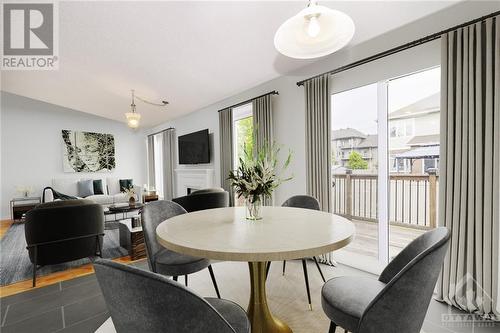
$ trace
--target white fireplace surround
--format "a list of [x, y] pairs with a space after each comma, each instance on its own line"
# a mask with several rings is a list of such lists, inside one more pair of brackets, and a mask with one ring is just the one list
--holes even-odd
[[181, 168], [179, 169], [175, 169], [176, 181], [176, 197], [184, 196], [188, 194], [188, 188], [194, 190], [214, 187], [214, 182], [215, 174], [214, 169]]

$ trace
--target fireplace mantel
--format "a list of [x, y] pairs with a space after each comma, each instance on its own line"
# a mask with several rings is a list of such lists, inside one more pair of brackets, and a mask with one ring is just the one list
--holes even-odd
[[188, 168], [179, 168], [174, 170], [176, 175], [176, 197], [183, 196], [188, 194], [188, 189], [200, 189], [214, 187], [214, 183], [215, 175], [214, 169]]

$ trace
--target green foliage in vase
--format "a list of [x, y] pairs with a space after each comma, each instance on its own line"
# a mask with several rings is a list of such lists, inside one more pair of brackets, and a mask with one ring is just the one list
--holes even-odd
[[248, 199], [253, 203], [263, 197], [270, 197], [272, 193], [280, 184], [293, 178], [293, 176], [284, 178], [280, 176], [288, 167], [290, 163], [292, 155], [289, 151], [284, 163], [280, 165], [278, 163], [278, 157], [281, 150], [280, 146], [275, 143], [271, 144], [266, 143], [254, 153], [249, 149], [244, 149], [244, 156], [239, 158], [239, 164], [237, 169], [230, 172], [228, 178], [238, 197], [243, 197]]

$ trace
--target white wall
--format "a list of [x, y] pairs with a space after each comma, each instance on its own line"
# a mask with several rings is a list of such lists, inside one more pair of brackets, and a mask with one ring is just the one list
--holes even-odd
[[[182, 117], [151, 129], [149, 133], [173, 126], [179, 135], [207, 128], [213, 133], [214, 147], [211, 164], [216, 171], [216, 182], [220, 185], [218, 110], [273, 90], [279, 90], [279, 96], [273, 96], [274, 124], [275, 140], [293, 151], [293, 160], [290, 167], [295, 179], [282, 185], [276, 192], [276, 202], [280, 203], [293, 194], [305, 193], [306, 187], [305, 178], [306, 174], [304, 157], [305, 153], [305, 120], [303, 87], [297, 87], [296, 82], [309, 77], [341, 66], [391, 48], [493, 12], [499, 9], [498, 2], [483, 2], [469, 1], [464, 2], [374, 39], [324, 58], [319, 61], [296, 72], [287, 74]], [[438, 65], [440, 60], [440, 44], [438, 40], [342, 73], [332, 77], [332, 92], [337, 92], [422, 69]], [[279, 57], [274, 65], [280, 69]], [[206, 168], [206, 166], [192, 166], [193, 167]]]
[[[92, 178], [99, 176], [111, 176], [133, 178], [135, 184], [141, 185], [145, 183], [146, 167], [145, 140], [144, 133], [131, 131], [124, 123], [118, 122], [47, 103], [8, 93], [2, 91], [1, 98], [1, 195], [1, 219], [10, 218], [9, 203], [10, 199], [19, 196], [16, 192], [16, 186], [34, 186], [36, 196], [40, 195], [43, 188], [51, 185], [52, 178], [63, 177], [78, 179], [87, 177]], [[110, 173], [63, 173], [61, 129], [69, 129], [113, 134], [115, 139], [116, 169]]]

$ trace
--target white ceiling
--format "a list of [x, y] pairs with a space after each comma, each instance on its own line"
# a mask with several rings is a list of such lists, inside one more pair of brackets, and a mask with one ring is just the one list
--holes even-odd
[[[150, 127], [191, 112], [281, 75], [309, 64], [311, 61], [289, 59], [278, 54], [273, 45], [273, 36], [280, 24], [305, 6], [307, 1], [281, 2], [61, 2], [59, 10], [59, 50], [60, 66], [58, 71], [3, 71], [2, 76], [2, 90], [124, 122], [124, 113], [129, 111], [130, 89], [135, 89], [137, 95], [153, 101], [168, 100], [171, 104], [164, 110], [137, 101], [137, 109], [142, 115], [142, 127]], [[369, 1], [323, 2], [321, 4], [343, 11], [352, 17], [356, 25], [356, 33], [351, 46], [362, 42], [452, 5], [452, 1], [425, 1], [379, 2]]]

